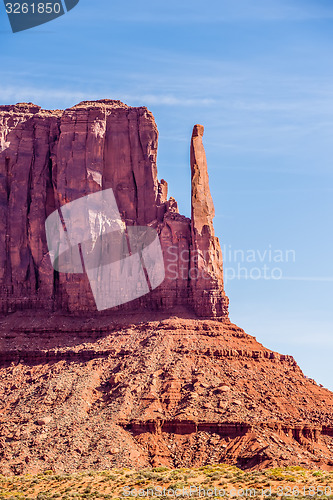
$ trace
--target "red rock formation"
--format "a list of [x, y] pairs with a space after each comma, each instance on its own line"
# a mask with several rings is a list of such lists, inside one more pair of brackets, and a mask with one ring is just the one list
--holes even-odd
[[[45, 219], [50, 213], [64, 204], [102, 189], [113, 188], [119, 209], [124, 220], [129, 225], [150, 225], [158, 230], [163, 250], [166, 270], [165, 282], [150, 294], [124, 306], [128, 309], [141, 307], [159, 310], [169, 310], [179, 306], [192, 307], [200, 317], [227, 317], [227, 301], [223, 288], [221, 249], [213, 229], [212, 221], [214, 209], [209, 192], [207, 169], [201, 136], [192, 137], [192, 222], [178, 213], [177, 203], [173, 198], [167, 199], [167, 182], [158, 182], [156, 164], [158, 133], [153, 116], [146, 108], [132, 108], [118, 101], [102, 100], [95, 102], [85, 102], [64, 111], [46, 111], [32, 104], [19, 104], [11, 106], [0, 106], [0, 136], [1, 144], [0, 167], [1, 182], [0, 187], [0, 250], [1, 310], [5, 312], [25, 308], [60, 309], [78, 314], [95, 312], [96, 308], [86, 275], [58, 273], [53, 270], [48, 254], [45, 233]], [[198, 280], [197, 271], [202, 275]]]
[[37, 473], [52, 469], [57, 472], [120, 467], [165, 465], [171, 467], [196, 466], [214, 463], [229, 463], [248, 469], [290, 465], [333, 470], [333, 394], [304, 376], [294, 359], [266, 349], [252, 337], [234, 325], [219, 321], [163, 317], [160, 313], [133, 316], [121, 315], [86, 319], [60, 314], [29, 313], [25, 311], [8, 315], [0, 323], [0, 473]]
[[228, 300], [224, 293], [222, 252], [218, 238], [214, 235], [213, 219], [215, 215], [214, 205], [210, 192], [206, 157], [202, 139], [205, 128], [201, 125], [195, 125], [193, 130], [190, 153], [192, 186], [191, 195], [191, 237], [192, 241], [191, 248], [191, 265], [190, 274], [194, 308], [199, 316], [216, 317], [228, 315]]
[[[117, 101], [84, 102], [66, 111], [45, 111], [32, 104], [0, 107], [0, 255], [1, 311], [14, 313], [2, 315], [0, 323], [0, 473], [36, 473], [44, 470], [75, 471], [81, 469], [156, 465], [185, 466], [224, 462], [251, 469], [279, 465], [298, 465], [333, 469], [333, 394], [304, 376], [293, 358], [270, 351], [229, 321], [227, 314], [228, 300], [224, 293], [221, 250], [213, 228], [214, 207], [209, 189], [206, 158], [202, 142], [203, 126], [194, 126], [191, 147], [192, 198], [191, 220], [179, 214], [176, 200], [168, 198], [166, 181], [158, 182], [156, 169], [157, 129], [151, 113], [145, 108], [131, 108]], [[87, 194], [113, 187], [122, 218], [130, 225], [141, 224], [157, 228], [163, 250], [166, 270], [166, 280], [148, 296], [129, 304], [128, 308], [147, 307], [144, 314], [119, 310], [106, 315], [97, 314], [88, 282], [84, 275], [57, 273], [52, 269], [46, 243], [44, 223], [47, 216], [62, 205]], [[199, 320], [196, 315], [219, 319]]]

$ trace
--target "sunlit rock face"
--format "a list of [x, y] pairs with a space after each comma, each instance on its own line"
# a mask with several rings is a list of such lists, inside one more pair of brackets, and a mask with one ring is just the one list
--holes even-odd
[[60, 273], [52, 267], [45, 234], [45, 220], [54, 211], [66, 204], [87, 195], [112, 188], [122, 220], [128, 226], [150, 226], [158, 232], [163, 252], [165, 271], [165, 278], [162, 284], [150, 293], [121, 307], [128, 309], [144, 309], [170, 311], [178, 307], [186, 307], [202, 317], [228, 317], [228, 300], [224, 293], [221, 249], [213, 228], [214, 207], [209, 188], [206, 158], [202, 141], [203, 127], [198, 124], [194, 127], [191, 145], [192, 195], [192, 219], [179, 214], [176, 200], [168, 197], [167, 181], [157, 179], [157, 164], [158, 131], [153, 115], [144, 107], [134, 108], [113, 100], [83, 102], [67, 110], [43, 110], [38, 106], [28, 103], [0, 107], [0, 279], [1, 287], [0, 310], [5, 312], [28, 308], [58, 309], [80, 314], [98, 312], [86, 274]]

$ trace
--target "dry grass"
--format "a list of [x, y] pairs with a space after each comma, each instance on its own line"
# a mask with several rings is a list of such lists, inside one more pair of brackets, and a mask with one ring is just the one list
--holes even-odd
[[[142, 498], [148, 494], [149, 498], [176, 498], [170, 490], [174, 490], [178, 498], [199, 497], [199, 486], [201, 490], [200, 497], [206, 496], [225, 498], [262, 498], [305, 499], [333, 499], [333, 472], [312, 471], [296, 467], [279, 468], [271, 469], [260, 472], [245, 472], [233, 466], [223, 465], [216, 465], [189, 469], [170, 469], [163, 467], [142, 470], [124, 469], [116, 469], [98, 472], [94, 471], [71, 474], [54, 474], [51, 470], [35, 476], [30, 475], [9, 477], [0, 476], [0, 499], [14, 500], [51, 499], [89, 499]], [[125, 495], [130, 491], [135, 491], [136, 495]], [[156, 487], [158, 494], [153, 494]]]

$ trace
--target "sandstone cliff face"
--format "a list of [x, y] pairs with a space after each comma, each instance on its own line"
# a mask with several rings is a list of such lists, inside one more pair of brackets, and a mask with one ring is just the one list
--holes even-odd
[[11, 106], [0, 106], [0, 275], [1, 289], [0, 310], [5, 312], [28, 308], [39, 308], [89, 314], [97, 311], [86, 275], [59, 273], [53, 270], [48, 253], [45, 232], [45, 221], [48, 215], [66, 203], [103, 189], [112, 188], [123, 220], [129, 225], [150, 225], [158, 231], [163, 251], [166, 271], [165, 281], [152, 293], [124, 306], [128, 309], [144, 308], [166, 310], [181, 306], [193, 308], [200, 317], [227, 317], [228, 302], [223, 289], [221, 250], [213, 229], [212, 221], [214, 209], [209, 190], [207, 168], [199, 127], [195, 127], [191, 145], [192, 181], [192, 221], [178, 213], [177, 202], [172, 198], [168, 199], [166, 181], [158, 181], [156, 164], [158, 133], [153, 116], [146, 108], [131, 108], [118, 101], [103, 100], [95, 102], [85, 102], [64, 111], [46, 111], [33, 104], [19, 104]]

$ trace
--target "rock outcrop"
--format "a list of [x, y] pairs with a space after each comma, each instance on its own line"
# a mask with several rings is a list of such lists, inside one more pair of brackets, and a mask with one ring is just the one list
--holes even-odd
[[0, 324], [0, 474], [37, 473], [52, 469], [55, 473], [116, 467], [188, 467], [219, 463], [229, 463], [245, 469], [254, 469], [289, 465], [333, 470], [333, 394], [305, 377], [293, 358], [268, 350], [235, 325], [221, 321], [171, 317], [155, 312], [143, 320], [141, 314], [130, 318], [125, 313], [116, 317], [81, 318], [55, 313], [48, 315], [21, 311], [7, 316]]
[[[293, 357], [270, 351], [228, 320], [228, 300], [224, 293], [221, 249], [213, 227], [214, 205], [210, 194], [202, 126], [194, 126], [191, 145], [192, 200], [191, 220], [179, 214], [176, 201], [168, 196], [167, 182], [157, 179], [156, 159], [158, 134], [153, 115], [145, 108], [131, 108], [118, 101], [85, 102], [65, 111], [46, 111], [30, 103], [0, 107], [0, 287], [0, 431], [0, 474], [37, 473], [51, 469], [57, 472], [132, 466], [141, 467], [164, 465], [172, 467], [193, 466], [224, 462], [248, 469], [292, 465], [333, 470], [333, 394], [303, 375]], [[82, 274], [59, 273], [52, 268], [45, 235], [45, 220], [56, 209], [83, 196], [112, 187], [123, 220], [128, 226], [145, 225], [156, 229], [162, 246], [166, 277], [163, 283], [148, 295], [106, 314], [97, 313], [87, 278]]]
[[215, 215], [214, 205], [210, 192], [206, 156], [202, 140], [204, 129], [203, 125], [195, 125], [193, 130], [190, 155], [191, 169], [191, 244], [190, 252], [191, 258], [190, 274], [194, 308], [199, 316], [206, 316], [225, 317], [228, 313], [228, 298], [224, 295], [223, 274], [223, 264], [221, 248], [218, 238], [214, 235], [213, 219]]
[[33, 308], [68, 311], [77, 314], [92, 314], [96, 308], [86, 275], [58, 273], [51, 266], [45, 235], [45, 220], [50, 213], [67, 203], [100, 190], [112, 188], [123, 220], [128, 225], [149, 225], [158, 231], [164, 255], [166, 277], [163, 283], [151, 293], [123, 307], [127, 309], [171, 310], [178, 307], [193, 308], [199, 316], [227, 318], [228, 314], [228, 301], [223, 288], [221, 248], [215, 235], [212, 222], [214, 209], [209, 190], [206, 160], [201, 138], [203, 127], [195, 126], [191, 146], [192, 180], [192, 221], [179, 213], [176, 201], [168, 197], [166, 180], [158, 181], [156, 164], [158, 131], [152, 114], [144, 107], [132, 108], [118, 101], [103, 100], [95, 102], [84, 102], [64, 111], [48, 111], [32, 104], [19, 104], [11, 106], [0, 106], [0, 278], [1, 288], [0, 311], [5, 312]]

